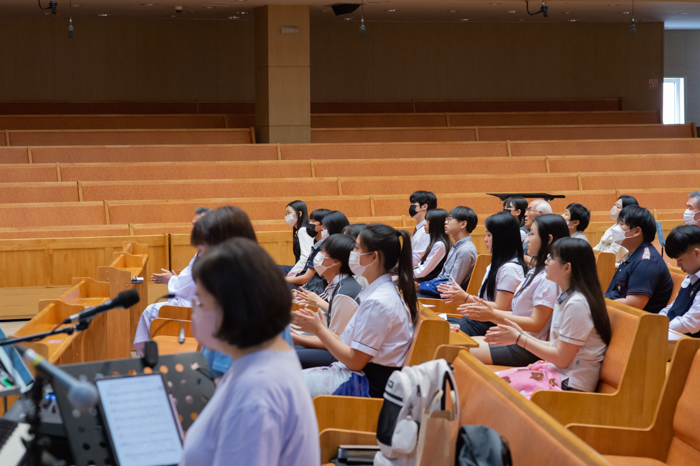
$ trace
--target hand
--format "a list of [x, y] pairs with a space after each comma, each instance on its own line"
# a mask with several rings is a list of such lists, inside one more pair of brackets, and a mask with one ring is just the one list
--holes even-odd
[[[505, 318], [505, 323], [490, 328], [487, 332], [484, 339], [485, 342], [495, 346], [502, 346], [515, 344], [516, 341], [519, 335], [523, 334], [522, 329], [515, 323]], [[521, 337], [521, 339], [525, 337]]]
[[316, 336], [323, 328], [327, 328], [325, 319], [322, 312], [315, 312], [310, 309], [306, 308], [293, 312], [293, 324], [299, 326], [302, 332], [308, 333]]
[[292, 272], [290, 271], [287, 275], [287, 276], [292, 277], [298, 276], [297, 275], [297, 273], [296, 272]]
[[177, 275], [173, 269], [173, 271], [169, 271], [166, 269], [161, 268], [163, 269], [160, 270], [164, 273], [158, 274], [153, 274], [151, 278], [152, 282], [156, 283], [157, 284], [167, 284], [172, 277], [176, 275]]
[[303, 288], [298, 289], [300, 290], [296, 290], [296, 297], [299, 301], [299, 306], [309, 306], [320, 307], [321, 303], [326, 302], [320, 296], [313, 292]]
[[495, 307], [495, 303], [489, 302], [481, 299], [475, 296], [476, 304], [465, 304], [461, 305], [457, 308], [460, 314], [469, 318], [472, 320], [484, 322], [493, 322], [496, 316]]
[[452, 279], [452, 285], [444, 284], [438, 285], [437, 290], [441, 293], [440, 296], [442, 299], [446, 299], [446, 303], [458, 302], [460, 303], [465, 302], [469, 295]]

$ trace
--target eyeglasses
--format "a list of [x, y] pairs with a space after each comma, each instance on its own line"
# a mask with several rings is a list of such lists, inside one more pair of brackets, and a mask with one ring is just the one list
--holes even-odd
[[556, 259], [552, 258], [551, 254], [548, 254], [545, 260], [545, 262], [551, 262], [553, 261], [558, 262], [562, 264], [565, 264], [569, 262], [565, 261], [564, 261], [560, 259]]
[[447, 217], [446, 218], [446, 222], [448, 222], [454, 219], [453, 217], [449, 216]]

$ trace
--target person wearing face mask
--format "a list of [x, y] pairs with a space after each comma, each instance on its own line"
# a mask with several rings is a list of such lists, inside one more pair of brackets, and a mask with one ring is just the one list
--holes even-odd
[[285, 222], [292, 228], [293, 238], [293, 251], [295, 258], [295, 262], [294, 266], [282, 265], [280, 267], [285, 275], [296, 276], [304, 267], [308, 258], [309, 253], [314, 242], [313, 237], [309, 236], [307, 232], [308, 219], [307, 206], [303, 201], [295, 200], [287, 205], [285, 211]]
[[675, 300], [658, 313], [669, 317], [669, 329], [696, 338], [700, 337], [700, 300], [697, 296], [700, 292], [700, 227], [693, 225], [684, 225], [674, 228], [666, 239], [666, 252], [669, 257], [676, 259], [679, 268], [688, 274], [682, 283]]
[[245, 238], [234, 238], [208, 250], [194, 263], [193, 274], [196, 286], [192, 315], [192, 332], [203, 347], [226, 355], [231, 361], [230, 367], [223, 376], [214, 394], [187, 432], [180, 466], [221, 466], [235, 464], [256, 466], [287, 465], [320, 465], [319, 432], [312, 400], [307, 389], [296, 354], [279, 335], [290, 322], [291, 294], [276, 263], [255, 241]]
[[[370, 285], [358, 295], [360, 305], [343, 332], [340, 338], [329, 329], [324, 318], [311, 310], [303, 309], [295, 312], [294, 323], [304, 331], [317, 337], [338, 361], [330, 366], [304, 370], [304, 377], [312, 395], [333, 394], [379, 397], [383, 395], [385, 386], [392, 372], [401, 368], [411, 344], [414, 324], [418, 316], [417, 300], [413, 283], [412, 262], [412, 253], [409, 233], [383, 224], [370, 224], [362, 231], [349, 258], [350, 268], [354, 274], [364, 276]], [[398, 288], [392, 283], [390, 271], [398, 265]]]
[[292, 285], [292, 289], [296, 289], [301, 286], [309, 282], [315, 274], [313, 267], [313, 261], [315, 256], [318, 252], [324, 238], [324, 228], [322, 224], [323, 218], [331, 212], [329, 209], [315, 209], [309, 216], [308, 224], [305, 227], [307, 234], [313, 241], [312, 245], [303, 268], [295, 275], [287, 275], [286, 280]]
[[590, 221], [590, 211], [583, 205], [576, 203], [572, 203], [567, 206], [565, 212], [562, 216], [566, 222], [570, 233], [570, 237], [582, 239], [588, 242], [588, 240], [584, 232], [588, 226]]
[[[151, 280], [157, 284], [167, 284], [168, 288], [168, 295], [175, 295], [166, 301], [154, 303], [146, 307], [140, 316], [133, 344], [138, 356], [143, 356], [142, 352], [145, 342], [150, 339], [150, 330], [151, 322], [158, 317], [160, 308], [165, 305], [190, 307], [191, 303], [190, 301], [195, 289], [195, 285], [192, 279], [192, 267], [197, 257], [197, 253], [188, 264], [179, 274], [162, 269], [164, 273], [160, 274], [153, 274]], [[205, 207], [198, 207], [192, 220], [193, 227], [203, 216], [212, 211], [212, 209]]]
[[616, 258], [616, 263], [620, 263], [627, 254], [629, 252], [623, 247], [613, 241], [612, 232], [613, 229], [617, 224], [618, 217], [623, 208], [630, 206], [638, 206], [638, 203], [634, 197], [626, 195], [621, 195], [610, 210], [610, 218], [616, 223], [607, 230], [602, 236], [600, 242], [592, 249], [602, 252], [609, 252], [615, 254]]
[[[257, 238], [251, 222], [247, 214], [240, 208], [233, 206], [226, 206], [215, 210], [209, 213], [196, 223], [191, 234], [191, 245], [197, 249], [199, 257], [211, 248], [233, 238], [246, 238], [257, 243]], [[218, 381], [231, 365], [231, 358], [223, 352], [209, 350], [205, 347], [202, 351], [208, 363], [213, 378]], [[291, 346], [292, 342], [289, 327], [286, 327], [281, 335]]]
[[409, 215], [416, 221], [416, 226], [412, 234], [411, 242], [413, 253], [413, 266], [418, 265], [429, 245], [431, 240], [429, 234], [424, 230], [426, 214], [431, 210], [437, 208], [437, 198], [432, 192], [424, 191], [415, 191], [410, 197]]
[[686, 204], [686, 210], [683, 217], [685, 225], [691, 225], [700, 226], [700, 191], [694, 191], [688, 195], [688, 200]]
[[[316, 257], [315, 270], [327, 280], [328, 285], [321, 295], [302, 289], [297, 295], [300, 306], [314, 306], [322, 310], [325, 314], [329, 329], [337, 335], [341, 335], [350, 320], [358, 308], [357, 296], [363, 289], [354, 278], [348, 264], [350, 253], [354, 249], [356, 241], [352, 237], [342, 234], [334, 234], [325, 240], [321, 251]], [[317, 337], [293, 334], [292, 338], [296, 347], [299, 359], [304, 369], [312, 367], [328, 366], [336, 360]]]
[[652, 313], [657, 313], [666, 306], [671, 296], [673, 288], [673, 283], [667, 266], [658, 252], [652, 244], [656, 234], [656, 223], [652, 215], [647, 209], [637, 206], [628, 206], [621, 211], [618, 217], [618, 223], [613, 227], [612, 234], [613, 241], [626, 249], [629, 253], [621, 262], [605, 294], [606, 298]]

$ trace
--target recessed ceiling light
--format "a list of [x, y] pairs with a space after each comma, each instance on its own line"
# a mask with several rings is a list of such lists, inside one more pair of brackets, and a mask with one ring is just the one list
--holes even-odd
[[343, 18], [347, 21], [350, 21], [354, 19], [355, 18]]
[[520, 22], [523, 22], [525, 20], [523, 19], [519, 19]]
[[203, 8], [208, 9], [212, 9], [215, 7], [211, 6], [206, 6]]
[[631, 13], [629, 11], [625, 11], [621, 13], [625, 15], [627, 15]]
[[156, 3], [143, 3], [145, 4], [141, 4], [141, 6], [147, 7], [151, 7], [157, 5]]
[[248, 0], [246, 0], [236, 0], [239, 2], [244, 2]]
[[507, 13], [512, 14], [516, 13], [516, 11], [514, 10], [509, 10], [511, 11], [507, 11]]
[[575, 22], [578, 20], [576, 19], [571, 19], [567, 21], [571, 22]]
[[459, 11], [457, 10], [449, 10], [448, 13], [456, 13]]
[[237, 12], [237, 14], [241, 15], [245, 15], [250, 13], [246, 11], [239, 11], [241, 12]]
[[72, 5], [72, 7], [78, 7], [82, 6], [79, 4], [75, 4], [77, 5]]
[[98, 14], [98, 16], [103, 17], [107, 17], [111, 15], [109, 14], [103, 13], [105, 14]]
[[465, 22], [469, 20], [466, 18], [463, 18], [460, 20]]
[[240, 16], [230, 16], [229, 19], [233, 20], [238, 19], [240, 19]]
[[398, 10], [395, 9], [388, 9], [384, 11], [388, 12], [394, 12]]

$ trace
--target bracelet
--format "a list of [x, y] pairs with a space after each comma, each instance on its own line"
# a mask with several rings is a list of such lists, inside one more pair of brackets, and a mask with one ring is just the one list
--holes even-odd
[[468, 293], [464, 301], [466, 303], [471, 295], [469, 294]]
[[522, 333], [520, 333], [516, 339], [515, 345], [517, 346], [518, 344], [519, 339], [522, 335]]

